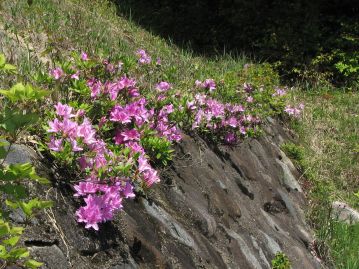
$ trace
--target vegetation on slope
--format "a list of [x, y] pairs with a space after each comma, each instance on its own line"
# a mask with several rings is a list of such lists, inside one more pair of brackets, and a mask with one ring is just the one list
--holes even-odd
[[[157, 82], [163, 80], [174, 84], [177, 89], [183, 92], [193, 92], [194, 80], [212, 78], [217, 82], [219, 91], [214, 93], [214, 97], [221, 99], [225, 102], [243, 101], [243, 85], [246, 81], [256, 87], [258, 104], [254, 111], [264, 117], [276, 114], [283, 108], [283, 103], [269, 103], [268, 95], [261, 94], [260, 88], [272, 89], [280, 84], [279, 77], [270, 64], [253, 64], [244, 57], [232, 57], [228, 55], [207, 57], [197, 56], [187, 49], [181, 49], [159, 37], [146, 32], [131, 21], [117, 15], [117, 7], [108, 2], [95, 1], [73, 0], [62, 1], [58, 0], [14, 1], [3, 0], [0, 7], [0, 47], [19, 68], [18, 79], [43, 86], [47, 84], [46, 80], [49, 69], [57, 66], [72, 55], [74, 51], [86, 51], [89, 55], [108, 59], [112, 62], [122, 61], [125, 67], [134, 68], [137, 60], [134, 52], [139, 48], [146, 48], [153, 59], [161, 58], [161, 68], [159, 72], [146, 76], [141, 82], [144, 87], [154, 88]], [[354, 91], [334, 91], [326, 80], [327, 76], [318, 75], [310, 70], [304, 73], [304, 79], [298, 88], [307, 83], [311, 86], [292, 92], [293, 103], [305, 102], [305, 115], [301, 123], [296, 122], [292, 127], [298, 134], [302, 150], [295, 145], [292, 149], [309, 187], [308, 192], [312, 205], [308, 215], [317, 231], [318, 241], [318, 255], [323, 259], [334, 264], [338, 268], [357, 268], [358, 240], [354, 240], [358, 235], [357, 225], [350, 226], [333, 221], [329, 215], [332, 200], [343, 200], [358, 208], [357, 193], [359, 189], [358, 184], [358, 93]], [[341, 79], [349, 78], [347, 84], [355, 90], [358, 75], [356, 46], [351, 45], [357, 28], [351, 28], [345, 38], [349, 45], [340, 42], [347, 28], [345, 23], [337, 35], [338, 51], [325, 50], [322, 54], [314, 54], [319, 64], [330, 60], [330, 65], [325, 65], [323, 70], [331, 72], [329, 77]], [[303, 60], [297, 60], [310, 50], [302, 51], [300, 45], [284, 54], [285, 67], [292, 73], [298, 66], [292, 63], [297, 61], [302, 69]], [[256, 39], [269, 56], [273, 52], [273, 43], [269, 44], [260, 39]], [[285, 49], [286, 42], [297, 42], [296, 38], [286, 37], [285, 39], [274, 44]], [[5, 78], [0, 83], [1, 87], [8, 88], [14, 82]], [[294, 11], [302, 12], [300, 5]], [[221, 80], [226, 86], [222, 88]], [[282, 16], [280, 20], [288, 17]]]

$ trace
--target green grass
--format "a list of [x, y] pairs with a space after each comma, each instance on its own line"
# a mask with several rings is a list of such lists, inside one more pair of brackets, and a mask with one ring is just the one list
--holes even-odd
[[338, 268], [349, 269], [359, 268], [359, 223], [353, 226], [339, 223], [330, 217], [331, 202], [339, 200], [346, 202], [355, 208], [359, 210], [359, 199], [355, 194], [359, 189], [359, 170], [358, 153], [356, 149], [359, 142], [359, 93], [341, 90], [303, 91], [298, 90], [293, 93], [293, 101], [303, 101], [306, 105], [303, 120], [292, 125], [298, 136], [299, 145], [286, 144], [281, 147], [302, 169], [303, 175], [306, 180], [307, 192], [310, 199], [310, 209], [307, 215], [317, 233], [319, 255]]
[[[230, 72], [239, 73], [247, 61], [245, 58], [234, 58], [229, 55], [210, 59], [203, 57], [194, 57], [190, 50], [182, 50], [160, 38], [149, 33], [140, 28], [133, 23], [117, 16], [115, 7], [107, 2], [94, 0], [90, 1], [80, 0], [35, 0], [32, 5], [28, 6], [27, 1], [18, 1], [4, 0], [2, 3], [0, 23], [16, 36], [20, 36], [25, 39], [27, 43], [34, 44], [34, 49], [29, 54], [46, 55], [53, 61], [62, 58], [73, 49], [80, 49], [94, 55], [105, 55], [115, 59], [121, 57], [133, 57], [136, 50], [142, 48], [147, 49], [153, 58], [162, 57], [163, 68], [170, 79], [180, 87], [187, 86], [190, 78], [193, 85], [193, 78], [203, 79], [208, 77], [219, 78]], [[31, 73], [29, 69], [21, 70]]]

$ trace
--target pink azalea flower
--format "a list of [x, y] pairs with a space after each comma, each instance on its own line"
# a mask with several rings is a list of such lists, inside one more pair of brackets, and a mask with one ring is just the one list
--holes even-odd
[[70, 78], [77, 80], [79, 80], [79, 73], [81, 72], [78, 71], [70, 76], [72, 77]]
[[83, 151], [83, 148], [80, 147], [75, 139], [71, 139], [70, 142], [72, 146], [72, 151], [74, 152]]
[[199, 80], [196, 80], [195, 82], [195, 86], [198, 87], [203, 87], [203, 83]]
[[138, 169], [140, 173], [141, 171], [141, 173], [147, 170], [152, 169], [152, 168], [148, 162], [148, 161], [144, 156], [140, 155], [138, 159]]
[[243, 135], [245, 135], [247, 132], [245, 127], [241, 126], [240, 129], [240, 133]]
[[115, 142], [116, 145], [119, 145], [124, 144], [124, 138], [121, 133], [120, 131], [117, 131], [114, 138], [113, 138]]
[[236, 118], [234, 117], [230, 117], [226, 122], [226, 124], [234, 128], [238, 126], [238, 122]]
[[249, 84], [248, 83], [244, 83], [243, 87], [244, 89], [247, 93], [251, 93], [253, 91], [253, 87]]
[[[144, 154], [145, 152], [143, 148], [138, 142], [132, 141], [128, 141], [127, 143], [126, 141], [126, 146], [131, 149], [131, 151], [135, 153], [139, 153]], [[122, 144], [123, 142], [123, 139], [121, 135], [122, 141], [122, 143], [119, 144]]]
[[70, 118], [76, 116], [73, 114], [71, 114], [72, 110], [72, 107], [69, 106], [65, 104], [66, 105], [64, 105], [59, 102], [58, 103], [58, 104], [54, 106], [56, 110], [56, 114], [65, 118]]
[[140, 96], [140, 94], [138, 88], [132, 87], [128, 89], [129, 95], [132, 97], [136, 97]]
[[50, 71], [50, 75], [53, 77], [54, 77], [55, 80], [58, 80], [65, 75], [64, 71], [59, 67], [56, 67], [56, 68]]
[[229, 132], [231, 133], [227, 133], [225, 137], [225, 142], [228, 144], [235, 144], [237, 142], [237, 138], [235, 134], [236, 133]]
[[157, 98], [157, 101], [162, 101], [166, 99], [166, 96], [161, 94], [161, 96], [160, 94]]
[[65, 118], [63, 122], [62, 129], [63, 134], [71, 138], [76, 138], [77, 134], [76, 135], [77, 131], [78, 125], [76, 122], [72, 121], [69, 119]]
[[81, 170], [85, 170], [86, 168], [90, 168], [91, 166], [91, 161], [90, 161], [84, 156], [80, 156], [82, 157], [78, 158], [78, 162], [81, 169]]
[[62, 151], [63, 149], [62, 143], [63, 139], [56, 139], [53, 137], [51, 137], [50, 142], [48, 144], [49, 149], [57, 152]]
[[132, 122], [131, 121], [131, 118], [129, 114], [127, 113], [125, 109], [118, 105], [116, 105], [112, 110], [110, 113], [110, 121], [117, 122], [119, 122], [123, 124]]
[[109, 63], [110, 64], [107, 64], [105, 68], [107, 72], [112, 73], [114, 73], [116, 70], [115, 66], [113, 64]]
[[99, 184], [94, 183], [90, 182], [81, 182], [78, 184], [73, 186], [76, 191], [77, 192], [73, 195], [76, 197], [85, 196], [89, 194], [94, 194], [99, 191], [100, 187]]
[[271, 95], [274, 96], [282, 96], [286, 94], [286, 93], [285, 89], [276, 88], [276, 92]]
[[122, 136], [124, 141], [139, 141], [140, 139], [140, 134], [137, 130], [133, 129], [129, 129], [131, 130], [126, 130], [121, 133]]
[[83, 123], [77, 127], [76, 133], [77, 137], [79, 137], [83, 138], [84, 143], [88, 145], [90, 145], [98, 141], [95, 139], [96, 133], [91, 124], [88, 118], [84, 118]]
[[212, 79], [206, 79], [203, 84], [204, 88], [210, 89], [208, 90], [211, 92], [216, 89], [216, 84], [214, 80]]
[[81, 60], [86, 61], [88, 61], [89, 60], [88, 55], [87, 53], [83, 52], [81, 52]]
[[156, 183], [160, 182], [160, 179], [157, 174], [157, 171], [153, 169], [149, 169], [143, 172], [143, 177], [145, 181], [147, 186], [149, 187]]
[[151, 58], [147, 53], [145, 50], [141, 49], [139, 50], [138, 50], [136, 54], [140, 57], [138, 61], [138, 63], [143, 65], [148, 64], [152, 63], [151, 62]]
[[53, 121], [49, 121], [48, 124], [50, 128], [50, 129], [47, 130], [47, 132], [52, 132], [56, 133], [61, 131], [62, 129], [62, 122], [60, 122], [56, 117]]
[[252, 96], [248, 96], [246, 100], [246, 102], [251, 103], [255, 100], [254, 99]]
[[171, 85], [167, 82], [163, 81], [159, 83], [156, 86], [156, 90], [160, 92], [164, 92], [169, 90], [170, 88], [171, 90]]
[[89, 87], [91, 91], [91, 97], [93, 98], [98, 97], [101, 93], [102, 86], [103, 86], [101, 82], [99, 81], [94, 80], [96, 79], [92, 79], [88, 81], [87, 84]]
[[133, 198], [135, 197], [135, 193], [133, 191], [134, 188], [133, 187], [129, 181], [127, 181], [125, 186], [122, 191], [122, 193], [125, 197], [126, 198]]

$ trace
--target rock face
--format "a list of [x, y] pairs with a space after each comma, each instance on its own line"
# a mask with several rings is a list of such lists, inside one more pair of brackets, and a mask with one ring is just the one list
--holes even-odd
[[347, 204], [343, 202], [336, 201], [332, 203], [332, 217], [337, 220], [344, 222], [348, 224], [354, 224], [359, 222], [359, 212], [354, 209]]
[[286, 134], [280, 126], [274, 122], [267, 129], [267, 135], [257, 139], [247, 140], [235, 148], [213, 146], [198, 138], [185, 136], [183, 141], [177, 146], [176, 157], [172, 165], [161, 172], [162, 182], [153, 188], [147, 200], [143, 198], [125, 202], [124, 209], [113, 222], [102, 225], [99, 232], [89, 231], [76, 222], [74, 213], [78, 204], [73, 198], [71, 188], [66, 184], [55, 180], [52, 189], [37, 190], [38, 195], [51, 199], [56, 203], [53, 208], [38, 216], [36, 220], [28, 229], [24, 243], [31, 249], [33, 254], [45, 263], [44, 268], [52, 269], [65, 268], [87, 269], [154, 268], [271, 268], [271, 261], [277, 252], [282, 251], [289, 257], [293, 268], [322, 268], [311, 254], [309, 248], [313, 236], [305, 222], [303, 211], [305, 203], [301, 187], [297, 180], [299, 175], [291, 162], [278, 147], [279, 142], [286, 138]]

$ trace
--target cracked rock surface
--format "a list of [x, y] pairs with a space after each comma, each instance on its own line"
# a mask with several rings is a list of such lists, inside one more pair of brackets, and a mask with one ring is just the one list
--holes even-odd
[[271, 261], [277, 252], [282, 251], [288, 256], [294, 269], [311, 269], [322, 267], [310, 252], [312, 233], [304, 219], [305, 201], [303, 191], [298, 181], [299, 175], [292, 163], [279, 148], [279, 143], [288, 137], [280, 125], [272, 120], [271, 126], [266, 126], [267, 135], [257, 139], [248, 139], [236, 147], [215, 146], [197, 137], [184, 136], [183, 140], [177, 147], [173, 164], [161, 172], [161, 183], [153, 187], [148, 200], [141, 198], [126, 201], [122, 212], [118, 214], [114, 221], [101, 225], [99, 232], [86, 230], [82, 225], [76, 222], [74, 214], [79, 204], [73, 197], [72, 189], [68, 184], [59, 182], [52, 177], [51, 169], [29, 149], [17, 151], [15, 148], [9, 157], [9, 163], [30, 158], [38, 165], [40, 173], [47, 175], [53, 182], [52, 188], [35, 189], [38, 196], [53, 200], [55, 204], [53, 208], [42, 213], [30, 225], [24, 239], [24, 244], [30, 248], [33, 255], [45, 264], [44, 269], [64, 269], [71, 268], [82, 269], [159, 268], [271, 268]]

